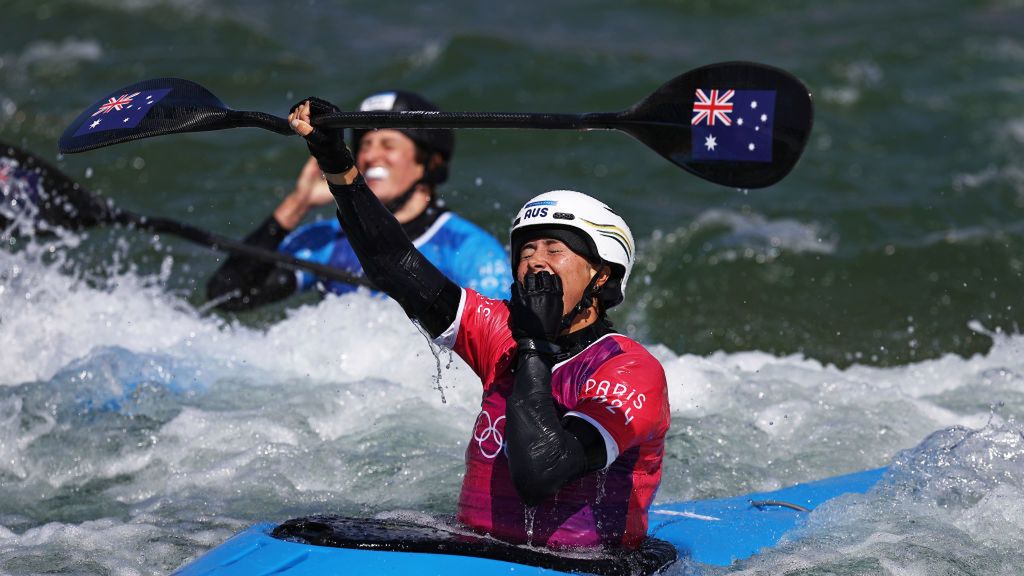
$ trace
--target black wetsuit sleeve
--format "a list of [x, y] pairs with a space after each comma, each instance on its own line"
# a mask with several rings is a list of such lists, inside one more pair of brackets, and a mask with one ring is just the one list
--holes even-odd
[[455, 320], [462, 293], [458, 285], [450, 280], [417, 250], [391, 212], [384, 207], [359, 175], [351, 185], [329, 184], [338, 206], [338, 218], [367, 276], [373, 284], [400, 304], [409, 317], [417, 321], [435, 338], [448, 329]]
[[[246, 310], [281, 300], [293, 294], [297, 290], [298, 284], [294, 271], [280, 267], [273, 263], [239, 255], [231, 255], [207, 282], [206, 293], [209, 301], [217, 302], [216, 307], [223, 310], [232, 311]], [[276, 250], [281, 242], [289, 232], [281, 227], [272, 215], [244, 239], [244, 243], [269, 250]]]
[[603, 437], [595, 427], [583, 419], [570, 416], [560, 420], [555, 405], [551, 390], [551, 370], [553, 359], [534, 353], [519, 351], [514, 387], [506, 406], [507, 423], [505, 429], [510, 472], [518, 495], [528, 506], [536, 506], [559, 491], [563, 485], [577, 478], [605, 467], [607, 455]]

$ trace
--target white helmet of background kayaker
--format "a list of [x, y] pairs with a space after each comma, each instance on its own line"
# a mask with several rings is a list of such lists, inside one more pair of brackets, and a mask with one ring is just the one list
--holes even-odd
[[610, 277], [597, 292], [600, 310], [604, 311], [622, 302], [635, 256], [635, 245], [630, 229], [623, 219], [604, 203], [580, 192], [564, 190], [557, 190], [538, 195], [527, 202], [518, 212], [512, 224], [510, 235], [511, 259], [513, 274], [517, 270], [522, 246], [528, 241], [539, 238], [551, 238], [561, 241], [574, 252], [587, 259], [598, 267], [605, 263], [611, 270]]
[[[405, 203], [411, 195], [417, 184], [426, 184], [433, 193], [437, 186], [445, 182], [448, 177], [448, 169], [454, 150], [454, 130], [448, 129], [394, 128], [415, 142], [417, 152], [417, 162], [424, 167], [424, 176], [389, 207], [393, 211]], [[399, 90], [389, 90], [375, 93], [365, 98], [359, 107], [359, 111], [436, 111], [440, 110], [435, 104], [417, 93]], [[351, 150], [354, 158], [358, 158], [363, 138], [369, 130], [354, 128], [351, 132]]]

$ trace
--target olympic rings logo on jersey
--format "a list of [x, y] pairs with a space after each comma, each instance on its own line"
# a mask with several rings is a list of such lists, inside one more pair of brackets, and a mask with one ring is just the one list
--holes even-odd
[[[473, 438], [477, 442], [481, 455], [488, 459], [494, 459], [500, 454], [504, 447], [503, 433], [498, 428], [499, 423], [507, 417], [503, 415], [492, 421], [491, 415], [485, 410], [482, 410], [474, 425], [474, 433]], [[485, 424], [482, 430], [480, 429], [482, 424]]]

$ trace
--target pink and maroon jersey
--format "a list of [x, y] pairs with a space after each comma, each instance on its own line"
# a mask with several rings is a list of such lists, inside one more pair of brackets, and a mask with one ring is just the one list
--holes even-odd
[[504, 447], [506, 400], [513, 390], [516, 346], [509, 327], [508, 302], [486, 298], [471, 289], [465, 289], [454, 324], [437, 339], [460, 355], [483, 381], [482, 409], [477, 418], [466, 454], [466, 472], [459, 501], [458, 518], [468, 526], [506, 541], [551, 547], [608, 546], [636, 547], [646, 535], [648, 511], [660, 482], [664, 441], [670, 420], [666, 380], [662, 365], [638, 343], [617, 333], [603, 336], [580, 353], [553, 367], [552, 394], [561, 417], [567, 414], [585, 419], [597, 428], [604, 439], [609, 460], [606, 469], [571, 482], [535, 509], [527, 509], [513, 486]]

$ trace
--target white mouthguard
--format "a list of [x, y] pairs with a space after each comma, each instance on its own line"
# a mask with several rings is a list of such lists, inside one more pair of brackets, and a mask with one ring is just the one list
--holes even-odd
[[365, 172], [364, 177], [371, 180], [384, 179], [388, 177], [389, 173], [388, 169], [379, 166], [375, 166], [370, 168]]

